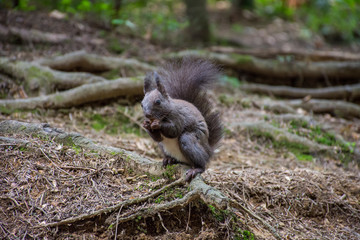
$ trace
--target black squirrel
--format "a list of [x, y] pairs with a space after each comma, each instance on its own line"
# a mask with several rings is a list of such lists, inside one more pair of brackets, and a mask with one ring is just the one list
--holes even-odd
[[187, 171], [185, 180], [190, 181], [199, 173], [203, 172], [223, 134], [223, 128], [219, 113], [213, 110], [213, 106], [206, 91], [215, 84], [219, 77], [219, 69], [213, 64], [208, 61], [191, 57], [185, 57], [179, 60], [174, 60], [169, 62], [157, 72], [148, 73], [144, 80], [144, 91], [145, 95], [141, 104], [145, 117], [143, 125], [151, 137], [158, 143], [164, 155], [163, 162], [163, 166], [179, 163], [190, 165], [192, 168]]

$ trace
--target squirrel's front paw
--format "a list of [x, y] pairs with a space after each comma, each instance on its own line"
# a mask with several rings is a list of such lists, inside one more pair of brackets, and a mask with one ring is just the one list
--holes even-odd
[[152, 121], [151, 125], [151, 129], [153, 130], [160, 129], [161, 128], [160, 121], [161, 120], [156, 119]]
[[143, 127], [148, 130], [151, 130], [151, 123], [150, 119], [145, 119], [143, 123]]
[[163, 159], [163, 167], [165, 167], [169, 165], [177, 164], [179, 162], [174, 158], [169, 156], [165, 156]]

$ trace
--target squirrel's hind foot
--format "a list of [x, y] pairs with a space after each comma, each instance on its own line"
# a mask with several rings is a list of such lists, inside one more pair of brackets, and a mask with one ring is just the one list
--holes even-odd
[[194, 178], [195, 178], [197, 174], [200, 174], [204, 172], [205, 171], [201, 168], [195, 168], [187, 170], [186, 175], [186, 181], [189, 182]]

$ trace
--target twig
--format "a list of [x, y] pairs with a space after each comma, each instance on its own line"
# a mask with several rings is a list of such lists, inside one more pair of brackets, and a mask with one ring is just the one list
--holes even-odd
[[119, 109], [118, 110], [121, 114], [127, 118], [136, 125], [140, 127], [140, 129], [141, 129], [146, 132], [146, 130], [141, 123], [128, 114], [126, 112]]
[[178, 206], [183, 206], [187, 204], [191, 201], [195, 199], [200, 197], [198, 190], [193, 190], [186, 194], [183, 198], [174, 200], [166, 203], [165, 204], [161, 204], [147, 208], [140, 209], [140, 210], [133, 214], [126, 216], [123, 217], [119, 219], [119, 222], [126, 222], [134, 219], [140, 216], [145, 217], [150, 216], [158, 212], [164, 211]]
[[94, 188], [100, 197], [104, 205], [106, 203], [102, 195], [98, 189], [97, 186], [96, 182], [91, 178], [91, 180], [93, 184]]
[[114, 240], [117, 240], [117, 236], [118, 226], [118, 221], [120, 213], [121, 213], [122, 207], [121, 207], [118, 212], [117, 217], [116, 223], [115, 234]]
[[[270, 231], [275, 238], [281, 240], [282, 238], [276, 230], [263, 219], [255, 213], [249, 209], [239, 203], [233, 199], [230, 199], [230, 204], [234, 206], [233, 207], [240, 209], [241, 209], [257, 220]], [[230, 195], [232, 195], [239, 200], [241, 200], [241, 199], [237, 194], [233, 192], [229, 192]]]
[[185, 232], [187, 232], [189, 228], [189, 225], [191, 213], [191, 203], [189, 203], [189, 212], [187, 224]]
[[175, 186], [184, 184], [184, 180], [185, 179], [181, 178], [171, 183], [152, 193], [146, 196], [130, 200], [127, 200], [115, 205], [95, 211], [89, 214], [84, 214], [69, 218], [63, 220], [58, 222], [48, 223], [42, 224], [35, 227], [54, 227], [69, 224], [75, 223], [75, 222], [93, 218], [100, 215], [116, 211], [121, 208], [124, 207], [142, 202], [143, 202], [160, 194], [167, 189]]
[[39, 148], [40, 150], [47, 159], [57, 168], [62, 172], [63, 172], [68, 175], [72, 177], [73, 178], [75, 177], [69, 173], [58, 166], [55, 162], [51, 160], [43, 150], [42, 148]]
[[162, 227], [166, 230], [167, 234], [169, 231], [165, 226], [163, 222], [163, 220], [161, 216], [160, 212], [158, 212], [158, 216], [160, 220]]

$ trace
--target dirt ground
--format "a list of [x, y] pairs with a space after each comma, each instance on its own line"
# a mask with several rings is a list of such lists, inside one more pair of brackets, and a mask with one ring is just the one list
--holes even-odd
[[[41, 137], [9, 134], [1, 137], [15, 138], [30, 142], [29, 148], [14, 144], [0, 144], [0, 238], [17, 239], [111, 239], [167, 239], [274, 239], [273, 235], [263, 227], [258, 220], [242, 212], [219, 212], [201, 202], [194, 202], [181, 208], [175, 208], [152, 217], [142, 218], [114, 225], [100, 216], [73, 226], [38, 228], [39, 224], [53, 222], [108, 207], [125, 200], [132, 199], [148, 194], [172, 180], [164, 178], [154, 179], [147, 175], [139, 175], [124, 167], [121, 157], [100, 154], [73, 146], [66, 146]], [[232, 128], [233, 123], [265, 121], [286, 128], [287, 123], [277, 119], [278, 115], [256, 104], [270, 97], [246, 93], [240, 90], [226, 86], [219, 89], [212, 94], [221, 112], [225, 127], [225, 136], [212, 162], [203, 177], [207, 183], [250, 209], [276, 229], [283, 239], [360, 239], [360, 171], [356, 161], [345, 163], [336, 157], [315, 153], [310, 160], [299, 161], [295, 153], [284, 147], [278, 147], [267, 136], [257, 136], [247, 130]], [[0, 115], [0, 120], [15, 120], [38, 123], [48, 123], [67, 132], [77, 132], [101, 144], [117, 147], [136, 152], [144, 156], [162, 161], [156, 145], [138, 125], [142, 118], [141, 108], [138, 99], [116, 99], [69, 109], [20, 111]], [[82, 50], [103, 55], [116, 56], [106, 43], [115, 37], [124, 50], [120, 56], [137, 58], [155, 65], [164, 61], [159, 55], [173, 50], [134, 37], [113, 35], [101, 36], [102, 29], [74, 19], [68, 21], [51, 18], [45, 13], [0, 12], [0, 23], [5, 25], [11, 22], [13, 26], [83, 37], [85, 42], [69, 41], [63, 44], [53, 45], [0, 41], [0, 55], [23, 60], [32, 60]], [[327, 49], [331, 47], [318, 36], [304, 40], [299, 32], [301, 28], [294, 24], [277, 20], [260, 29], [252, 27], [242, 32], [241, 44], [256, 47], [266, 44], [271, 47]], [[299, 109], [298, 114], [310, 117], [315, 121], [358, 147], [360, 143], [360, 120], [337, 118], [328, 114], [318, 115]], [[179, 186], [159, 197], [126, 210], [134, 212], [141, 211], [142, 207], [165, 202], [186, 193], [187, 186]], [[100, 38], [98, 45], [86, 40]], [[232, 101], [220, 101], [225, 96], [231, 96]], [[266, 43], [248, 40], [253, 38], [262, 39]], [[120, 210], [112, 219], [122, 215]], [[102, 124], [102, 129], [97, 128], [97, 124]], [[351, 45], [355, 52], [360, 50]]]

